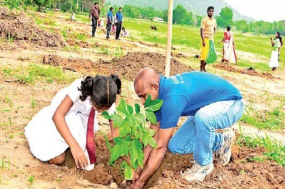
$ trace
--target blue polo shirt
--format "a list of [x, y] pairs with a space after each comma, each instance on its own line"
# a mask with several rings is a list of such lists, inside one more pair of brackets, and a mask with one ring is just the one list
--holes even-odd
[[242, 96], [237, 88], [236, 88], [230, 83], [224, 79], [218, 76], [212, 74], [201, 72], [188, 72], [166, 78], [160, 75], [159, 92], [159, 97], [157, 98], [164, 100], [163, 104], [160, 110], [155, 113], [157, 120], [161, 125], [159, 126], [163, 129], [169, 128], [176, 127], [180, 117], [183, 116], [194, 116], [199, 109], [210, 104], [218, 101], [237, 100], [242, 99]]
[[123, 18], [123, 16], [121, 12], [119, 10], [116, 14], [116, 19], [121, 22], [122, 22]]
[[[113, 15], [112, 11], [109, 11], [107, 15], [107, 23], [111, 23], [112, 21], [113, 23]], [[111, 17], [111, 18], [110, 22], [109, 21], [109, 17]]]

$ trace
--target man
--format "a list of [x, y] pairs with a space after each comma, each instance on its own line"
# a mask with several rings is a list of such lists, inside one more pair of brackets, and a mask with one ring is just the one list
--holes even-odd
[[[142, 188], [158, 168], [162, 162], [168, 148], [173, 153], [184, 154], [193, 153], [194, 161], [191, 169], [182, 173], [182, 177], [189, 181], [199, 180], [200, 181], [204, 180], [205, 176], [211, 173], [214, 169], [213, 162], [213, 152], [219, 164], [225, 165], [230, 161], [231, 151], [231, 145], [234, 139], [235, 135], [233, 131], [224, 132], [223, 134], [215, 133], [215, 129], [223, 129], [229, 127], [239, 120], [244, 110], [241, 93], [231, 83], [219, 77], [212, 74], [199, 72], [190, 72], [180, 74], [166, 78], [158, 74], [153, 70], [149, 68], [145, 68], [140, 71], [137, 76], [134, 83], [135, 91], [144, 105], [148, 95], [151, 94], [152, 100], [159, 99], [163, 100], [163, 104], [160, 110], [156, 112], [157, 125], [151, 125], [150, 128], [156, 131], [154, 138], [157, 142], [157, 149], [152, 149], [148, 145], [144, 150], [144, 167], [141, 173], [137, 171], [139, 175], [130, 188]], [[178, 121], [181, 116], [190, 116], [187, 121], [183, 124], [171, 139], [172, 132], [177, 125]]]
[[107, 32], [106, 39], [109, 39], [110, 38], [110, 34], [111, 28], [113, 21], [113, 7], [111, 7], [110, 10], [107, 15], [107, 25], [106, 23]]
[[122, 8], [120, 7], [118, 12], [116, 14], [117, 23], [116, 32], [116, 40], [121, 40], [119, 38], [122, 27], [122, 23], [123, 17], [122, 12]]
[[208, 16], [203, 19], [201, 23], [201, 29], [200, 33], [201, 35], [202, 43], [201, 50], [202, 48], [201, 55], [201, 60], [200, 71], [202, 71], [206, 72], [206, 70], [205, 68], [207, 63], [213, 63], [217, 58], [217, 56], [215, 50], [214, 41], [214, 37], [217, 25], [216, 21], [213, 17], [214, 13], [214, 7], [210, 6], [209, 8], [208, 6], [207, 12]]
[[122, 36], [125, 37], [129, 37], [130, 35], [128, 31], [123, 27], [122, 28]]
[[89, 20], [92, 20], [92, 37], [95, 37], [95, 34], [97, 26], [97, 20], [99, 19], [100, 11], [99, 5], [98, 3], [94, 3], [96, 4], [91, 8], [89, 18]]

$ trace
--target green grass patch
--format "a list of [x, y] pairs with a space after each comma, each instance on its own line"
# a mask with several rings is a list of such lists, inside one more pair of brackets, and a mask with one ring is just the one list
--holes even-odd
[[240, 147], [246, 146], [251, 148], [262, 147], [266, 149], [266, 152], [262, 154], [264, 156], [262, 157], [255, 157], [251, 159], [248, 160], [251, 161], [264, 161], [268, 159], [271, 160], [276, 161], [276, 162], [284, 167], [285, 167], [285, 145], [275, 139], [271, 139], [266, 133], [266, 136], [264, 137], [258, 136], [254, 137], [252, 136], [248, 136], [244, 135], [241, 131], [241, 136], [238, 138], [237, 143]]
[[263, 111], [257, 110], [251, 106], [247, 106], [243, 115], [241, 119], [241, 121], [251, 125], [260, 129], [265, 129], [279, 131], [284, 129], [285, 127], [285, 114], [282, 110], [283, 105], [276, 107], [272, 110], [268, 111], [264, 110]]
[[37, 80], [44, 81], [48, 83], [52, 83], [57, 82], [57, 83], [66, 82], [72, 81], [75, 78], [69, 76], [64, 73], [60, 67], [46, 66], [41, 65], [29, 64], [30, 65], [26, 66], [21, 65], [20, 67], [13, 69], [5, 67], [2, 68], [2, 72], [4, 76], [6, 79], [19, 81], [20, 83], [27, 84], [32, 84]]

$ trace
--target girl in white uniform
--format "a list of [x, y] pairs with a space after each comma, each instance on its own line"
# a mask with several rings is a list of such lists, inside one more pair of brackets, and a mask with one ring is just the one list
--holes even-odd
[[[121, 81], [117, 75], [112, 74], [109, 76], [100, 76], [98, 75], [94, 78], [89, 76], [84, 79], [77, 79], [69, 86], [59, 91], [53, 99], [50, 105], [42, 109], [28, 124], [25, 128], [25, 134], [29, 143], [30, 149], [33, 155], [41, 161], [47, 161], [52, 164], [60, 165], [65, 161], [66, 151], [69, 147], [72, 154], [77, 168], [88, 169], [93, 169], [94, 165], [90, 164], [90, 162], [86, 147], [87, 122], [92, 108], [95, 110], [94, 123], [94, 133], [99, 129], [96, 116], [98, 112], [102, 112], [108, 110], [109, 114], [114, 113], [116, 97], [121, 91]], [[112, 120], [109, 120], [112, 137], [118, 136], [118, 129], [114, 129]]]

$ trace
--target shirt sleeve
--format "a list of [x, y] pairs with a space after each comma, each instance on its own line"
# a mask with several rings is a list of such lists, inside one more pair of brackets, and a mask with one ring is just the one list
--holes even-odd
[[203, 29], [204, 30], [206, 26], [206, 20], [204, 18], [201, 22], [201, 29]]
[[74, 103], [80, 99], [81, 91], [79, 91], [79, 87], [80, 89], [82, 79], [78, 79], [74, 81], [71, 85], [67, 87], [67, 94], [71, 99], [73, 102]]
[[187, 103], [187, 100], [185, 96], [173, 96], [166, 98], [163, 103], [161, 110], [161, 117], [160, 126], [162, 129], [173, 128], [171, 127], [176, 127], [180, 117]]

